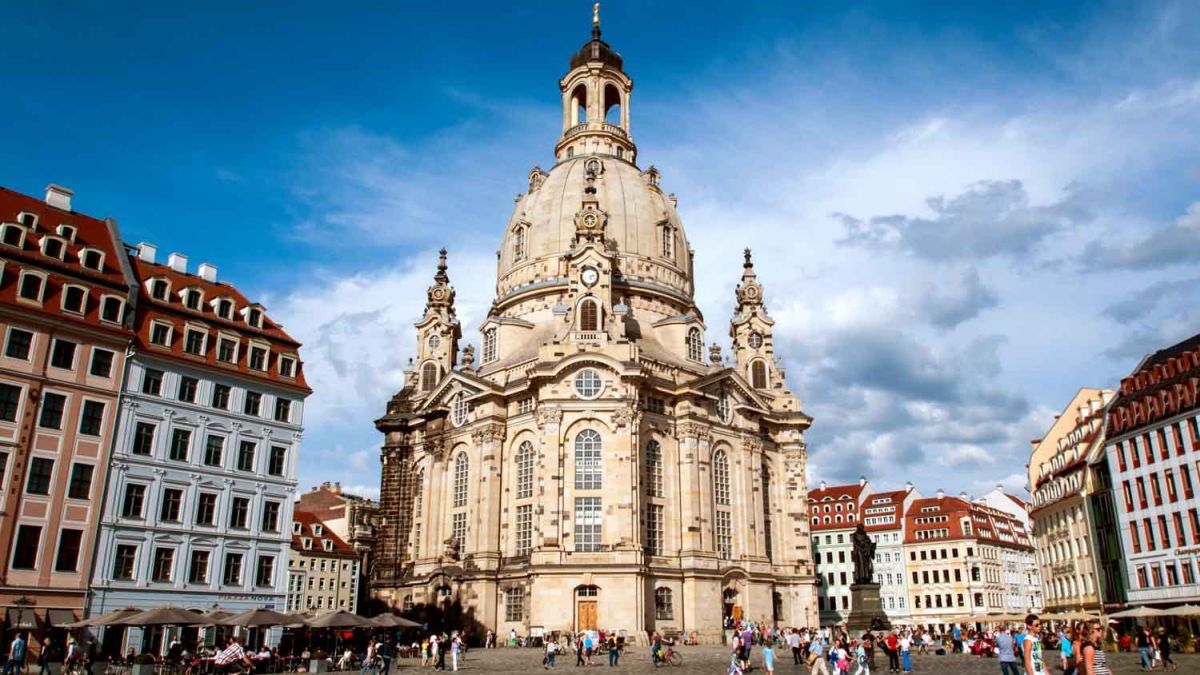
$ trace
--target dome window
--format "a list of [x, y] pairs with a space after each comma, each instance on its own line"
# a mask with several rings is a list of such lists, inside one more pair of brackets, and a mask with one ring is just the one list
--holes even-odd
[[482, 359], [483, 363], [489, 363], [497, 359], [497, 335], [496, 328], [492, 327], [484, 331], [483, 340]]
[[580, 397], [588, 399], [594, 398], [599, 395], [603, 387], [603, 383], [597, 371], [590, 368], [579, 371], [574, 380], [574, 388], [576, 392]]
[[527, 236], [528, 228], [522, 225], [514, 229], [513, 236], [513, 258], [514, 262], [524, 260], [526, 256]]
[[421, 377], [421, 391], [425, 392], [429, 392], [433, 390], [437, 382], [438, 376], [438, 369], [435, 363], [431, 362], [427, 362], [422, 366]]
[[687, 356], [690, 361], [701, 362], [703, 354], [703, 342], [699, 328], [693, 327], [688, 330], [686, 340]]
[[665, 223], [661, 225], [661, 255], [665, 258], [674, 259], [675, 255], [674, 229], [670, 224]]

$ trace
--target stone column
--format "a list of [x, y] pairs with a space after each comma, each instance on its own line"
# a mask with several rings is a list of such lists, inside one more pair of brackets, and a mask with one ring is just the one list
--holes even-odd
[[503, 505], [503, 441], [505, 437], [505, 428], [500, 424], [491, 424], [472, 433], [472, 441], [480, 450], [480, 480], [476, 503], [474, 547], [471, 549], [479, 566], [486, 569], [496, 569], [502, 556], [499, 527]]

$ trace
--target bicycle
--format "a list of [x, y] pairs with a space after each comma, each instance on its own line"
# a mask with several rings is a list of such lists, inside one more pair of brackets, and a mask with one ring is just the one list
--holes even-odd
[[666, 665], [678, 667], [682, 665], [682, 656], [670, 646], [664, 646], [659, 655], [654, 658], [654, 666]]

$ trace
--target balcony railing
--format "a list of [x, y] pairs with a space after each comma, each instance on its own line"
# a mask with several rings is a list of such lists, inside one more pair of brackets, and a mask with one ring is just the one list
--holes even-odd
[[564, 132], [563, 138], [568, 139], [589, 130], [600, 131], [611, 133], [625, 140], [629, 141], [629, 136], [623, 128], [618, 125], [605, 122], [601, 122], [598, 126], [587, 122], [571, 127]]

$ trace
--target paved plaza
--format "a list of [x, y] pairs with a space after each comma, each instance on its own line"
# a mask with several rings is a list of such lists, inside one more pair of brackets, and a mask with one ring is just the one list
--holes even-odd
[[[496, 673], [530, 673], [541, 668], [541, 651], [533, 648], [501, 648], [492, 650], [472, 649], [460, 664], [460, 670]], [[964, 655], [937, 656], [916, 654], [913, 658], [914, 672], [953, 675], [994, 675], [1000, 671], [997, 660]], [[678, 668], [664, 666], [659, 668], [660, 675], [720, 674], [725, 672], [728, 662], [727, 652], [723, 647], [693, 646], [679, 648], [684, 663]], [[574, 653], [560, 655], [556, 669], [572, 672], [595, 670], [620, 675], [626, 673], [645, 673], [655, 670], [650, 661], [648, 647], [632, 647], [627, 649], [616, 668], [607, 667], [607, 655], [594, 658], [596, 665], [589, 669], [574, 667]], [[1139, 672], [1136, 654], [1123, 653], [1110, 656], [1112, 671], [1119, 675]], [[1175, 656], [1180, 675], [1200, 675], [1200, 656], [1189, 654]], [[790, 653], [784, 654], [781, 649], [780, 655], [787, 657], [776, 661], [778, 675], [809, 675], [808, 667], [793, 665]], [[423, 671], [418, 660], [401, 658], [396, 662], [400, 670], [412, 673]], [[871, 672], [887, 674], [887, 658], [881, 653], [876, 656], [879, 668]], [[755, 647], [753, 660], [756, 668], [751, 672], [762, 675], [760, 650]], [[1062, 669], [1055, 667], [1050, 670], [1052, 675], [1060, 674]], [[1053, 661], [1058, 653], [1050, 653]]]

